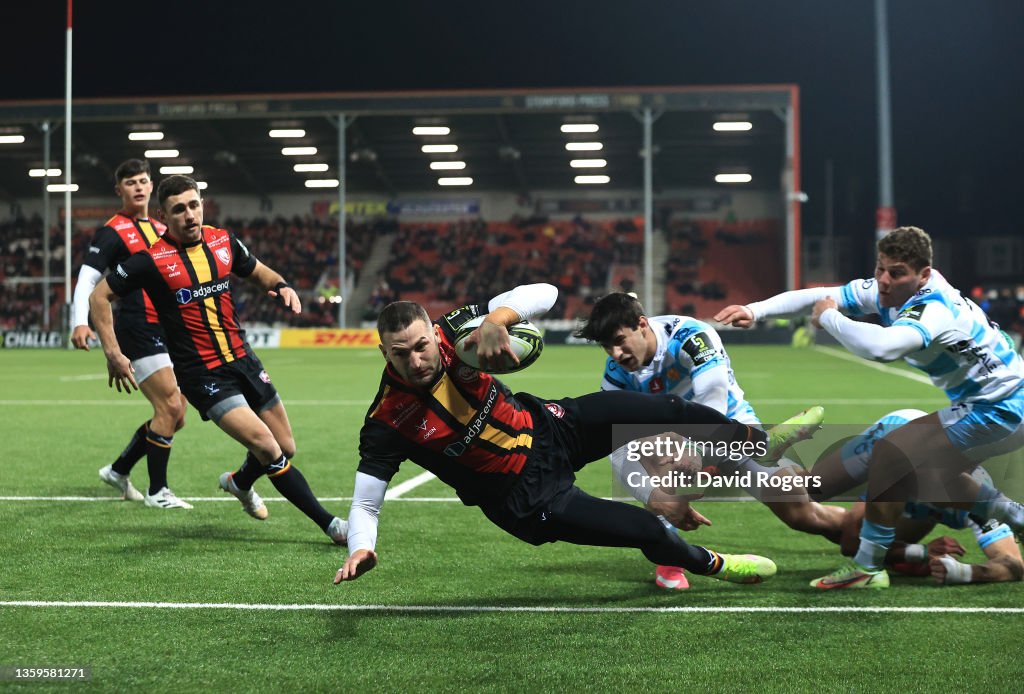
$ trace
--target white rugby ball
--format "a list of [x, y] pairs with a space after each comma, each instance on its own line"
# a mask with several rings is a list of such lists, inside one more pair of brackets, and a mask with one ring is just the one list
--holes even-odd
[[[511, 348], [520, 361], [516, 366], [509, 357], [505, 357], [505, 363], [502, 368], [490, 368], [485, 371], [492, 374], [502, 374], [516, 372], [526, 368], [535, 362], [541, 354], [544, 345], [541, 330], [529, 321], [522, 321], [508, 327]], [[458, 329], [455, 339], [455, 345], [458, 356], [463, 363], [475, 369], [480, 369], [476, 353], [476, 344], [466, 350], [464, 343], [467, 337], [478, 328], [486, 316], [479, 316], [464, 324]]]

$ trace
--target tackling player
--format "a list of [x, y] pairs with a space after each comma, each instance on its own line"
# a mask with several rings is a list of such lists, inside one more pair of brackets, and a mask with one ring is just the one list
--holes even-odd
[[[915, 484], [944, 485], [990, 457], [1018, 449], [1024, 442], [1024, 363], [981, 309], [932, 269], [932, 242], [927, 233], [917, 227], [900, 227], [879, 240], [875, 278], [854, 280], [844, 286], [791, 291], [746, 306], [732, 305], [719, 312], [714, 320], [747, 328], [759, 319], [812, 312], [812, 320], [857, 356], [884, 362], [905, 359], [909, 365], [924, 371], [948, 396], [952, 405], [894, 430], [874, 447], [870, 463], [868, 503], [861, 531], [861, 543], [852, 563], [816, 581], [817, 587], [859, 588], [889, 585], [882, 563], [895, 536], [895, 526]], [[971, 482], [961, 499], [953, 500], [970, 507], [975, 516], [1006, 522], [1018, 534], [1024, 531], [1024, 508], [991, 487]], [[877, 315], [881, 325], [851, 320], [850, 316]], [[938, 491], [918, 497], [937, 502]]]
[[[761, 423], [737, 382], [727, 353], [717, 332], [708, 324], [686, 316], [672, 315], [647, 317], [638, 299], [628, 293], [612, 293], [601, 298], [576, 336], [601, 344], [608, 355], [601, 384], [602, 391], [625, 391], [675, 394], [686, 400], [705, 405], [746, 424], [761, 428]], [[745, 490], [763, 503], [790, 528], [822, 536], [839, 543], [844, 509], [812, 502], [802, 487], [784, 496], [755, 486]], [[630, 472], [641, 472], [636, 464], [630, 464], [623, 448], [612, 453], [611, 460], [616, 479], [650, 510], [661, 515], [680, 528], [675, 511], [689, 506], [669, 492], [646, 484], [629, 484]], [[821, 425], [822, 408], [813, 408], [777, 428], [788, 436], [772, 443], [773, 457], [778, 459], [787, 447], [800, 438], [806, 438]], [[769, 468], [749, 458], [718, 470], [728, 475], [751, 471], [780, 476], [804, 475], [802, 468], [791, 463]], [[656, 584], [662, 587], [685, 588], [685, 578], [678, 567], [659, 566], [656, 572]]]
[[[896, 526], [895, 540], [885, 559], [886, 564], [899, 573], [922, 576], [931, 575], [937, 583], [946, 585], [972, 583], [1018, 581], [1024, 577], [1024, 562], [1010, 527], [996, 520], [977, 518], [967, 511], [939, 507], [932, 504], [908, 501]], [[926, 416], [925, 411], [906, 409], [887, 414], [814, 466], [814, 475], [827, 466], [841, 466], [847, 473], [851, 489], [867, 481], [867, 467], [874, 444], [888, 433], [912, 420]], [[937, 538], [926, 545], [917, 544], [938, 524], [954, 529], [970, 528], [980, 548], [988, 559], [984, 564], [962, 564], [956, 557], [964, 555], [964, 549], [955, 539], [945, 536]], [[842, 554], [853, 557], [858, 548], [858, 535], [866, 505], [863, 501], [855, 502], [843, 520]], [[987, 471], [979, 465], [971, 475], [979, 485], [994, 486]]]

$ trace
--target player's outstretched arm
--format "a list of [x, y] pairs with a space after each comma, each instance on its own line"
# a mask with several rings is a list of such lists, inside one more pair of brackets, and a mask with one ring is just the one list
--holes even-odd
[[753, 302], [747, 305], [731, 305], [722, 310], [714, 316], [714, 320], [720, 323], [748, 329], [756, 320], [807, 314], [816, 301], [825, 297], [841, 303], [843, 286], [813, 288], [788, 291], [761, 301]]
[[334, 585], [343, 581], [354, 580], [377, 565], [377, 555], [375, 551], [379, 514], [389, 482], [357, 470], [352, 504], [349, 514], [349, 523], [348, 546], [350, 550], [349, 556], [334, 577]]
[[815, 303], [814, 321], [852, 353], [863, 358], [883, 362], [895, 361], [910, 353], [920, 350], [924, 345], [924, 339], [919, 331], [906, 325], [893, 325], [886, 327], [869, 323], [855, 321], [842, 315], [830, 300], [826, 299]]
[[752, 327], [755, 321], [753, 313], [750, 308], [744, 305], [730, 305], [718, 312], [713, 318], [718, 323], [746, 329]]
[[932, 558], [929, 563], [930, 573], [938, 585], [950, 585], [991, 582], [1010, 582], [1024, 580], [1024, 563], [1021, 559], [1019, 550], [1013, 552], [1008, 549], [1011, 544], [1016, 550], [1016, 544], [1011, 537], [994, 544], [1007, 543], [1007, 547], [1003, 548], [983, 564], [964, 564], [949, 555]]
[[121, 352], [114, 330], [112, 302], [117, 296], [111, 289], [105, 278], [96, 287], [89, 298], [90, 312], [107, 360], [108, 374], [108, 386], [117, 388], [118, 392], [129, 394], [138, 387], [133, 375], [134, 370], [129, 359]]

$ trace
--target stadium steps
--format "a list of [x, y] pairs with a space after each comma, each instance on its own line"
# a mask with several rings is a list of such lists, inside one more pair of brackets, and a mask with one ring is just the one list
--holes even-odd
[[360, 322], [360, 318], [368, 303], [371, 294], [375, 286], [378, 273], [384, 269], [390, 256], [390, 247], [394, 238], [392, 234], [384, 234], [376, 236], [373, 246], [363, 266], [358, 284], [353, 288], [351, 295], [345, 298], [345, 307], [346, 325], [351, 326]]
[[666, 261], [670, 253], [670, 247], [667, 235], [662, 230], [655, 228], [652, 237], [652, 263], [653, 267], [652, 288], [652, 306], [645, 307], [649, 315], [660, 315], [666, 312]]

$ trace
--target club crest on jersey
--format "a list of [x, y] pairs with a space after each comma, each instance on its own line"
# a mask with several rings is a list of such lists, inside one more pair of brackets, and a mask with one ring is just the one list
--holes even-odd
[[261, 370], [259, 377], [261, 381], [267, 384], [271, 384], [271, 380], [266, 370]]
[[230, 265], [230, 254], [228, 248], [220, 248], [215, 251], [215, 255], [220, 262], [225, 265]]
[[455, 375], [458, 380], [465, 383], [471, 382], [479, 378], [479, 374], [480, 372], [466, 365], [460, 365], [456, 370]]
[[664, 383], [662, 377], [653, 377], [649, 382], [649, 389], [651, 394], [661, 393], [664, 389]]
[[546, 409], [555, 417], [559, 419], [563, 418], [565, 413], [564, 409], [560, 404], [554, 403], [549, 402], [544, 404], [545, 409]]

